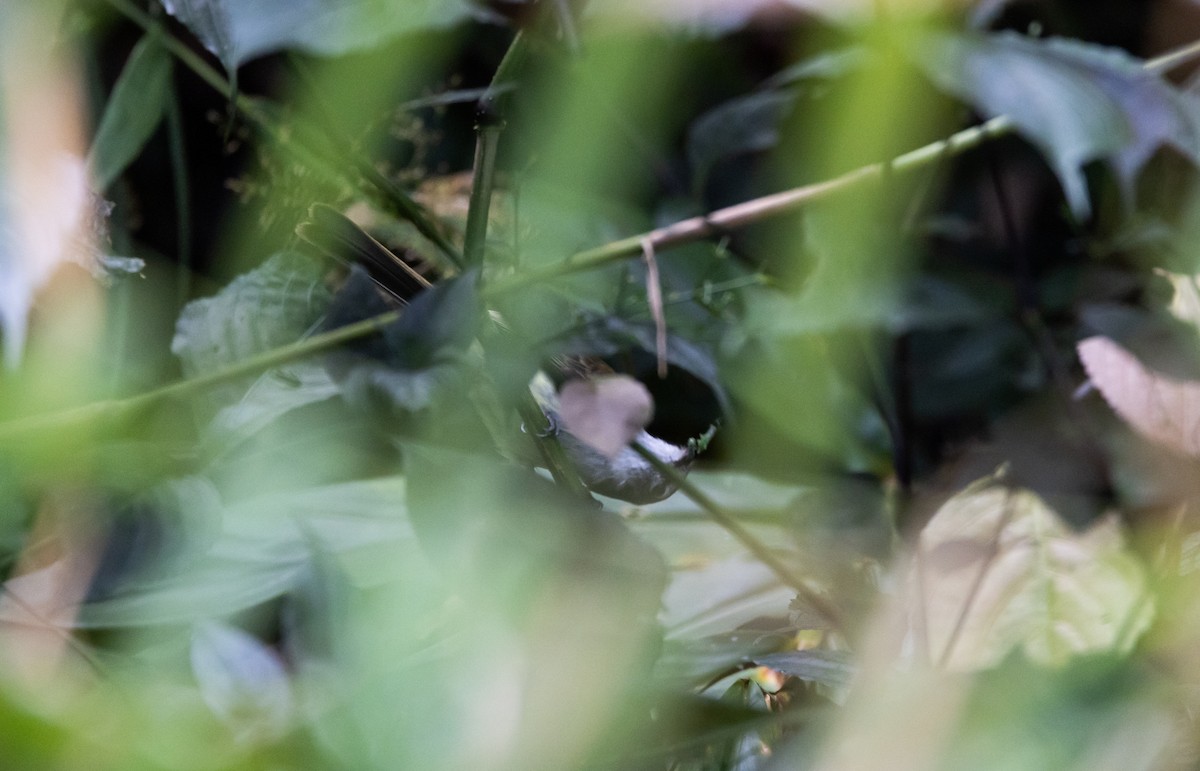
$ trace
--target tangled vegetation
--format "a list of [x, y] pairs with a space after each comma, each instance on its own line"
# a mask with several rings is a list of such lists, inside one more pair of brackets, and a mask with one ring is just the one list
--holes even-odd
[[0, 766], [27, 769], [652, 769], [1195, 768], [1198, 761], [1197, 460], [1200, 456], [1200, 203], [1193, 185], [1200, 156], [1199, 26], [1188, 2], [579, 2], [575, 0], [60, 0], [0, 5], [0, 492]]

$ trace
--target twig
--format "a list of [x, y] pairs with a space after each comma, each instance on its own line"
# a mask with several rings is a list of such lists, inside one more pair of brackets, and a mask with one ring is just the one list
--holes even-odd
[[808, 204], [883, 177], [885, 170], [901, 172], [919, 168], [945, 155], [956, 155], [992, 139], [1011, 133], [1015, 126], [1007, 116], [1000, 116], [903, 155], [891, 161], [864, 166], [832, 179], [757, 198], [577, 253], [559, 263], [512, 277], [493, 286], [492, 294], [508, 293], [542, 282], [585, 271], [593, 270], [643, 253], [647, 241], [657, 250], [679, 246], [797, 210]]
[[[558, 264], [517, 276], [495, 287], [496, 292], [513, 291], [539, 282], [601, 267], [641, 253], [644, 242], [648, 241], [658, 250], [686, 244], [779, 215], [795, 211], [808, 204], [883, 177], [887, 173], [900, 173], [923, 167], [936, 160], [955, 156], [991, 140], [1011, 134], [1017, 126], [1007, 115], [1001, 115], [890, 160], [861, 167], [829, 180], [754, 199], [575, 254]], [[1162, 73], [1200, 56], [1200, 40], [1144, 62], [1143, 67], [1149, 72]]]
[[1152, 72], [1165, 73], [1200, 58], [1200, 41], [1194, 41], [1145, 62], [1144, 67]]
[[667, 329], [665, 317], [661, 283], [658, 266], [653, 245], [649, 240], [643, 243], [643, 256], [647, 270], [646, 281], [647, 303], [655, 325], [655, 336], [657, 367], [657, 373], [660, 378], [667, 378]]

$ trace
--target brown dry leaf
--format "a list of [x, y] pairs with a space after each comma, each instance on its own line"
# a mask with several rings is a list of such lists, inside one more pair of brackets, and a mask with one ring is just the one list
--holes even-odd
[[918, 554], [910, 576], [915, 604], [912, 620], [917, 637], [924, 640], [931, 660], [953, 670], [971, 671], [993, 666], [1014, 649], [1020, 648], [1032, 661], [1056, 666], [1079, 654], [1128, 649], [1148, 626], [1154, 613], [1142, 565], [1126, 550], [1117, 520], [1109, 516], [1084, 532], [1074, 532], [1037, 495], [984, 480], [952, 498], [939, 509], [921, 534]]
[[559, 414], [567, 431], [611, 460], [641, 433], [653, 416], [653, 400], [646, 387], [632, 377], [618, 375], [566, 381], [559, 391]]
[[[45, 41], [55, 39], [53, 13], [42, 13], [33, 4], [5, 17], [5, 27], [0, 30], [0, 247], [0, 330], [3, 334], [5, 365], [13, 369], [20, 363], [27, 329], [27, 316], [37, 294], [60, 265], [71, 260], [86, 265], [92, 260], [86, 246], [91, 209], [88, 173], [84, 158], [84, 99], [75, 62]], [[68, 360], [69, 355], [59, 351], [58, 360]]]
[[1098, 336], [1082, 340], [1077, 347], [1078, 355], [1092, 382], [1110, 405], [1131, 427], [1151, 441], [1194, 457], [1200, 457], [1200, 382], [1174, 379], [1149, 369], [1131, 353], [1109, 338]]
[[14, 674], [28, 684], [43, 685], [60, 671], [70, 650], [78, 650], [70, 632], [96, 568], [99, 556], [94, 529], [88, 525], [96, 519], [88, 494], [78, 490], [62, 489], [46, 495], [41, 502], [30, 543], [44, 546], [26, 549], [20, 556], [12, 575], [0, 589], [0, 657], [7, 674]]

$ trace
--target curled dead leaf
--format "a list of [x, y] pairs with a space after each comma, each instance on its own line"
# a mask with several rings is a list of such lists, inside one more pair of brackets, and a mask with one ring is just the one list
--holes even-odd
[[653, 400], [648, 390], [638, 381], [628, 376], [619, 375], [584, 379], [571, 380], [563, 384], [558, 393], [559, 415], [567, 431], [575, 437], [611, 460], [637, 437], [653, 417]]
[[1193, 457], [1200, 457], [1200, 381], [1176, 379], [1148, 368], [1133, 354], [1107, 337], [1097, 336], [1082, 340], [1077, 347], [1079, 357], [1092, 382], [1112, 408], [1136, 431], [1151, 441]]

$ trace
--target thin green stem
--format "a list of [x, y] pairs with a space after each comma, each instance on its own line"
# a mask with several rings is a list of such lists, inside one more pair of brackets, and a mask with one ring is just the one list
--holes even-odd
[[77, 427], [90, 427], [97, 430], [117, 430], [150, 408], [164, 402], [187, 398], [203, 392], [212, 387], [258, 373], [329, 349], [376, 332], [399, 318], [400, 311], [392, 311], [263, 353], [216, 372], [177, 382], [129, 398], [97, 402], [49, 415], [37, 415], [0, 425], [0, 446], [19, 446], [22, 439], [48, 432], [72, 430]]
[[191, 249], [192, 243], [190, 193], [190, 186], [181, 111], [178, 96], [173, 90], [166, 108], [166, 122], [168, 130], [168, 143], [172, 172], [172, 181], [176, 214], [177, 269], [176, 290], [178, 307], [182, 307], [190, 297], [193, 266]]
[[968, 128], [887, 162], [864, 166], [829, 180], [754, 199], [574, 254], [563, 261], [537, 271], [530, 271], [494, 285], [492, 293], [501, 294], [525, 288], [531, 285], [577, 273], [592, 270], [642, 254], [647, 241], [656, 251], [693, 242], [799, 209], [808, 204], [857, 187], [867, 182], [879, 179], [887, 173], [903, 172], [922, 167], [940, 158], [956, 155], [997, 137], [1011, 133], [1015, 125], [1005, 116], [999, 116], [977, 126]]
[[589, 490], [579, 476], [574, 465], [569, 458], [554, 434], [554, 427], [531, 395], [517, 407], [526, 431], [535, 443], [544, 467], [548, 470], [555, 482], [579, 499], [594, 502]]
[[732, 535], [749, 550], [752, 555], [772, 571], [782, 582], [796, 590], [802, 599], [828, 621], [832, 628], [845, 636], [846, 628], [840, 613], [829, 601], [809, 587], [805, 581], [738, 522], [736, 518], [713, 500], [671, 465], [663, 461], [637, 441], [630, 446], [659, 473], [676, 485], [679, 491], [703, 509], [713, 521]]
[[474, 167], [474, 174], [464, 238], [464, 258], [468, 266], [475, 267], [483, 265], [492, 194], [495, 184], [495, 165], [502, 125], [482, 122], [478, 129]]

